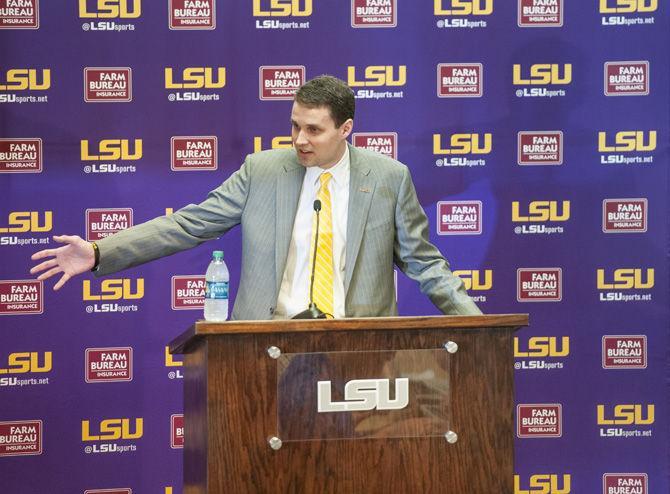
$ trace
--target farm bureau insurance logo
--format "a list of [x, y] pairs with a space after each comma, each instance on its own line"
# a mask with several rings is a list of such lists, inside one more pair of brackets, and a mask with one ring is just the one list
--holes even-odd
[[559, 27], [563, 26], [563, 0], [518, 0], [518, 17], [517, 21], [519, 27]]
[[648, 494], [648, 477], [646, 473], [605, 473], [603, 476], [603, 494]]
[[262, 100], [292, 100], [300, 87], [305, 83], [305, 66], [259, 66], [259, 98]]
[[519, 475], [514, 475], [514, 494], [571, 494], [571, 474], [563, 474], [562, 477], [558, 474], [531, 474], [526, 483]]
[[[84, 450], [85, 454], [118, 453], [123, 453], [137, 450], [137, 441], [143, 437], [143, 418], [113, 418], [98, 421], [89, 419], [81, 421], [82, 441], [85, 445]], [[85, 444], [91, 442], [95, 443], [91, 445]]]
[[[0, 377], [0, 387], [19, 387], [35, 385], [49, 385], [49, 377], [39, 377], [40, 374], [50, 373], [53, 367], [53, 352], [49, 351], [43, 352], [15, 352], [8, 355], [7, 362], [7, 368], [0, 368], [0, 376], [9, 375], [9, 377]], [[25, 374], [36, 374], [39, 376], [33, 377], [25, 377]]]
[[567, 222], [570, 218], [571, 214], [571, 202], [568, 200], [558, 201], [544, 201], [531, 201], [526, 207], [522, 207], [519, 201], [512, 201], [512, 222], [522, 224], [514, 227], [514, 234], [544, 234], [548, 235], [557, 234], [562, 234], [565, 227], [556, 225], [551, 226], [551, 224]]
[[112, 489], [96, 489], [88, 490], [84, 491], [84, 494], [132, 494], [132, 488], [114, 488]]
[[141, 0], [79, 0], [79, 18], [91, 21], [82, 23], [82, 31], [135, 31], [135, 25], [130, 22], [123, 22], [117, 23], [116, 20], [132, 20], [141, 17]]
[[51, 69], [17, 68], [8, 69], [4, 72], [0, 71], [0, 103], [48, 103], [48, 95], [40, 93], [32, 94], [34, 92], [50, 90], [51, 84]]
[[603, 221], [602, 228], [604, 233], [634, 233], [647, 231], [648, 203], [647, 198], [636, 198], [632, 199], [607, 199], [603, 200]]
[[480, 63], [441, 63], [437, 65], [437, 97], [444, 98], [482, 97], [483, 93], [483, 65]]
[[552, 336], [538, 336], [532, 337], [524, 338], [525, 342], [520, 344], [520, 337], [514, 337], [514, 356], [516, 360], [514, 366], [515, 370], [551, 370], [564, 368], [564, 363], [560, 361], [553, 361], [553, 359], [565, 359], [570, 353], [570, 336], [564, 336], [560, 337]]
[[169, 28], [172, 30], [211, 30], [216, 28], [216, 0], [169, 0]]
[[621, 438], [652, 437], [654, 428], [648, 427], [655, 423], [655, 404], [631, 404], [617, 404], [611, 405], [597, 404], [597, 425], [602, 426], [619, 426], [617, 427], [600, 427], [599, 432], [599, 437], [614, 438]]
[[[407, 65], [392, 66], [388, 66], [367, 66], [364, 68], [353, 66], [347, 66], [347, 85], [354, 90], [355, 99], [396, 99], [404, 97], [404, 91], [395, 89], [405, 86], [407, 81]], [[387, 89], [382, 91], [375, 90], [384, 86]]]
[[0, 29], [39, 29], [39, 0], [0, 0]]
[[0, 457], [11, 456], [36, 455], [42, 455], [42, 449], [43, 425], [41, 420], [24, 420], [20, 421], [14, 421], [0, 422]]
[[485, 269], [483, 270], [454, 270], [453, 274], [462, 280], [465, 288], [469, 293], [471, 299], [476, 302], [486, 302], [488, 297], [484, 294], [477, 294], [472, 292], [489, 292], [493, 287], [493, 270], [489, 269]]
[[456, 133], [449, 135], [447, 143], [443, 143], [443, 136], [440, 134], [433, 134], [433, 155], [437, 157], [434, 164], [439, 167], [465, 167], [486, 166], [486, 161], [485, 156], [491, 153], [492, 149], [492, 133], [486, 133], [480, 134], [476, 133]]
[[437, 204], [437, 231], [438, 235], [468, 235], [475, 234], [477, 235], [482, 233], [482, 201], [439, 201]]
[[184, 446], [184, 414], [173, 414], [170, 419], [171, 425], [171, 440], [170, 444], [172, 449], [182, 449]]
[[35, 280], [0, 280], [0, 315], [42, 314], [44, 309], [43, 300], [43, 282]]
[[175, 171], [210, 170], [216, 170], [218, 167], [218, 140], [216, 136], [173, 136], [171, 139], [171, 170]]
[[493, 13], [493, 0], [434, 0], [434, 16], [443, 18], [436, 20], [436, 26], [439, 28], [465, 28], [470, 29], [487, 27], [487, 22], [484, 20], [472, 20], [480, 17], [489, 16]]
[[520, 438], [557, 438], [562, 436], [562, 404], [517, 404], [517, 436]]
[[603, 26], [627, 26], [644, 24], [649, 25], [655, 23], [655, 19], [652, 14], [658, 10], [658, 0], [599, 0], [599, 11], [602, 15], [601, 22]]
[[517, 269], [517, 302], [560, 302], [562, 299], [562, 268], [521, 268]]
[[379, 28], [396, 27], [397, 23], [397, 0], [351, 0], [351, 26], [355, 28]]
[[647, 302], [652, 300], [652, 295], [651, 290], [655, 285], [655, 270], [652, 268], [618, 268], [607, 270], [600, 267], [597, 271], [597, 289], [600, 291], [598, 299], [602, 302]]
[[82, 281], [82, 300], [86, 302], [94, 302], [86, 305], [85, 309], [87, 313], [113, 313], [138, 312], [138, 306], [134, 304], [123, 304], [122, 301], [134, 301], [142, 299], [145, 293], [144, 284], [144, 278], [130, 279], [132, 278], [125, 278], [121, 279], [107, 279], [100, 281], [95, 279], [95, 287], [90, 279]]
[[93, 149], [94, 144], [89, 142], [86, 138], [80, 141], [80, 157], [83, 163], [94, 162], [83, 166], [84, 173], [89, 174], [112, 173], [122, 174], [127, 173], [134, 173], [137, 169], [135, 165], [129, 164], [123, 164], [119, 162], [135, 161], [140, 160], [143, 155], [143, 139], [134, 139], [133, 143], [128, 139], [102, 139], [97, 144], [97, 149]]
[[561, 165], [563, 162], [563, 135], [562, 131], [520, 131], [518, 134], [518, 148], [517, 163], [522, 166], [547, 165]]
[[[289, 29], [310, 29], [310, 22], [303, 19], [311, 16], [313, 11], [312, 0], [251, 0], [253, 8], [253, 17], [256, 18], [255, 25], [256, 29], [284, 30]], [[293, 20], [286, 21], [287, 17]]]
[[[9, 233], [17, 233], [21, 234], [30, 233], [46, 233], [51, 231], [53, 227], [53, 211], [13, 211], [8, 214], [7, 226], [0, 226], [0, 230], [0, 234]], [[0, 246], [7, 246], [42, 245], [50, 243], [50, 237], [29, 237], [23, 235], [19, 236], [0, 236]], [[0, 225], [4, 223], [0, 219]]]
[[38, 138], [0, 138], [0, 173], [41, 173], [43, 170], [43, 162], [42, 139]]
[[133, 225], [133, 208], [107, 208], [105, 209], [88, 209], [85, 211], [86, 231], [86, 240], [90, 242], [100, 240], [114, 234], [119, 231], [129, 228]]
[[204, 301], [206, 284], [204, 275], [176, 275], [172, 277], [172, 291], [171, 304], [172, 310], [191, 310], [195, 309], [202, 310], [204, 307]]
[[513, 64], [513, 86], [522, 86], [515, 91], [516, 96], [522, 98], [547, 97], [547, 98], [558, 97], [562, 97], [566, 95], [566, 90], [558, 87], [570, 85], [572, 81], [572, 64], [568, 63], [564, 64], [559, 64], [537, 63], [526, 67], [520, 64]]
[[85, 354], [86, 367], [85, 376], [86, 383], [109, 382], [132, 381], [133, 377], [133, 349], [130, 347], [121, 347], [117, 348], [87, 348]]
[[379, 132], [377, 133], [371, 132], [365, 133], [352, 133], [352, 144], [357, 147], [369, 150], [384, 155], [393, 159], [397, 159], [398, 147], [398, 137], [396, 132]]
[[84, 70], [84, 101], [89, 102], [128, 102], [132, 101], [132, 72], [130, 68], [114, 67], [86, 67]]
[[164, 71], [165, 77], [165, 89], [176, 91], [168, 93], [168, 101], [172, 102], [197, 101], [202, 102], [215, 101], [219, 101], [221, 97], [219, 90], [223, 89], [226, 85], [226, 67], [189, 67], [182, 69], [181, 73], [170, 67], [166, 67]]
[[647, 339], [646, 335], [604, 335], [602, 339], [602, 367], [605, 369], [645, 369], [647, 366]]
[[604, 92], [606, 96], [644, 96], [649, 94], [649, 61], [615, 61], [604, 63]]
[[657, 149], [657, 130], [651, 130], [649, 131], [633, 130], [631, 131], [619, 131], [615, 133], [602, 131], [598, 133], [598, 150], [601, 154], [600, 159], [600, 164], [648, 164], [653, 163], [654, 155], [648, 154]]

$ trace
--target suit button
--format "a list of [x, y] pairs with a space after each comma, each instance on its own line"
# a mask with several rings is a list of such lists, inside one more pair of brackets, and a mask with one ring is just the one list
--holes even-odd
[[274, 307], [270, 307], [269, 312], [272, 316], [274, 314], [275, 310], [275, 308]]

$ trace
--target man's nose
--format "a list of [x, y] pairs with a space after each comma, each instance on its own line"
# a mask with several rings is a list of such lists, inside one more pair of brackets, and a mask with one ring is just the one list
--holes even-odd
[[300, 145], [307, 144], [308, 141], [307, 140], [304, 132], [302, 131], [298, 131], [295, 141], [297, 145]]

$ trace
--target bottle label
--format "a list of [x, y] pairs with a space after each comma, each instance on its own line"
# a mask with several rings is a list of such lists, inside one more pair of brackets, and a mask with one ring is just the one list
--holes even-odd
[[207, 281], [206, 284], [205, 299], [215, 299], [220, 300], [229, 298], [229, 282], [213, 282]]

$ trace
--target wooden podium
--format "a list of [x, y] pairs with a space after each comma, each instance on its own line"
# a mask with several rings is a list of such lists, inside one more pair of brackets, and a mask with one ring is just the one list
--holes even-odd
[[169, 344], [171, 352], [184, 354], [184, 412], [185, 416], [184, 493], [427, 493], [490, 494], [513, 493], [513, 331], [528, 324], [528, 315], [503, 315], [372, 318], [328, 320], [253, 321], [216, 323], [198, 322]]

